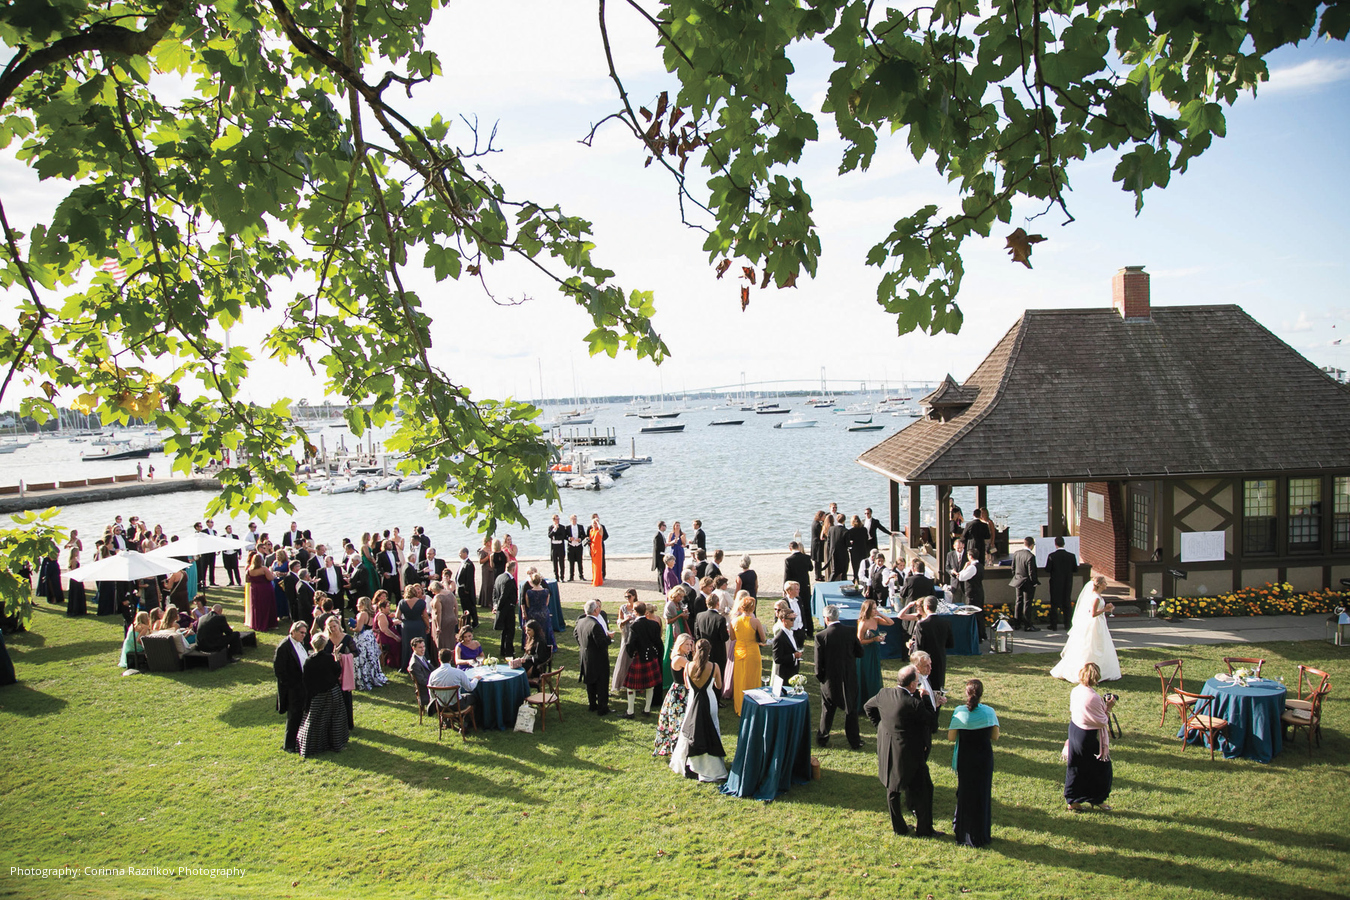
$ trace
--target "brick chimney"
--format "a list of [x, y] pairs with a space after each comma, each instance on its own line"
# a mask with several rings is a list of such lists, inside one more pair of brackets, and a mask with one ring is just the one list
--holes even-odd
[[1126, 321], [1137, 320], [1147, 320], [1151, 319], [1150, 302], [1150, 275], [1144, 271], [1144, 266], [1127, 266], [1117, 271], [1112, 281], [1113, 307]]

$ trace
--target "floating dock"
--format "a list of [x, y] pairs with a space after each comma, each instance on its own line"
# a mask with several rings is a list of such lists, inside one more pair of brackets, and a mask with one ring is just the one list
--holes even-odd
[[22, 511], [197, 490], [219, 490], [221, 486], [218, 480], [212, 477], [142, 479], [135, 473], [125, 475], [47, 482], [24, 483], [20, 485], [0, 486], [0, 514], [9, 514]]

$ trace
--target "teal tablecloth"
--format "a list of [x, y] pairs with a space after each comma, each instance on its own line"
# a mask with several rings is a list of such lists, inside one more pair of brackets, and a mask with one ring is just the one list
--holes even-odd
[[514, 728], [518, 710], [529, 692], [527, 676], [523, 669], [513, 669], [505, 665], [499, 665], [494, 669], [483, 667], [470, 670], [469, 674], [475, 677], [496, 673], [507, 676], [500, 680], [480, 680], [473, 692], [478, 726], [483, 729], [508, 730]]
[[[549, 605], [552, 621], [552, 625], [555, 636], [565, 630], [565, 624], [560, 599], [560, 593], [557, 579], [545, 579], [545, 585], [549, 593]], [[557, 649], [555, 639], [554, 650]]]
[[[823, 625], [823, 614], [825, 605], [834, 605], [839, 608], [841, 622], [857, 622], [864, 599], [860, 596], [844, 596], [839, 588], [852, 582], [818, 582], [812, 589], [812, 608], [816, 623]], [[951, 629], [955, 646], [948, 651], [949, 655], [981, 655], [976, 616], [943, 615]], [[883, 626], [881, 630], [885, 638], [881, 646], [881, 655], [883, 659], [907, 658], [905, 647], [908, 637], [901, 622], [897, 619], [892, 626]]]
[[768, 802], [787, 791], [793, 783], [804, 784], [810, 781], [810, 704], [806, 693], [790, 697], [786, 696], [771, 704], [760, 704], [750, 695], [744, 696], [735, 758], [721, 793], [744, 798], [752, 798]]
[[[1282, 749], [1282, 729], [1280, 719], [1284, 709], [1287, 690], [1282, 683], [1268, 679], [1252, 682], [1244, 687], [1210, 678], [1201, 693], [1215, 698], [1213, 702], [1199, 701], [1198, 712], [1219, 717], [1230, 723], [1227, 732], [1219, 734], [1217, 747], [1225, 758], [1246, 758], [1268, 764]], [[1203, 734], [1192, 734], [1191, 743], [1205, 743]]]

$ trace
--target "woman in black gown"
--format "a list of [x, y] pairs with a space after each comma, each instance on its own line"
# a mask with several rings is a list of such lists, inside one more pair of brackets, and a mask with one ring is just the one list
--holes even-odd
[[956, 842], [976, 847], [991, 843], [993, 755], [991, 742], [998, 739], [1000, 733], [997, 716], [992, 708], [982, 704], [983, 683], [975, 678], [965, 683], [965, 705], [954, 710], [947, 737], [955, 743], [952, 765], [958, 777], [956, 807], [953, 819], [953, 829]]
[[853, 581], [857, 582], [859, 575], [859, 567], [870, 551], [868, 532], [859, 516], [854, 515], [846, 532], [846, 539], [849, 564]]
[[1112, 788], [1113, 770], [1110, 754], [1108, 723], [1110, 711], [1115, 702], [1114, 695], [1104, 699], [1095, 689], [1100, 680], [1100, 669], [1096, 663], [1088, 662], [1080, 669], [1079, 684], [1071, 691], [1069, 732], [1063, 754], [1066, 764], [1064, 796], [1068, 809], [1078, 813], [1086, 803], [1108, 812], [1111, 808], [1106, 802]]
[[302, 757], [308, 757], [329, 750], [338, 751], [344, 748], [349, 738], [349, 730], [340, 687], [341, 666], [334, 655], [334, 647], [325, 634], [319, 632], [312, 639], [313, 652], [303, 664], [302, 673], [306, 693], [307, 709], [297, 737], [299, 752]]
[[397, 608], [397, 615], [402, 623], [401, 638], [402, 645], [401, 670], [406, 670], [412, 659], [411, 641], [415, 638], [426, 638], [428, 633], [427, 620], [428, 616], [425, 598], [420, 583], [404, 588], [403, 598]]
[[671, 759], [670, 768], [677, 773], [704, 782], [724, 781], [728, 773], [717, 714], [716, 685], [720, 680], [720, 668], [711, 661], [711, 644], [707, 639], [697, 641], [692, 659], [684, 668], [685, 682], [688, 690], [686, 713]]

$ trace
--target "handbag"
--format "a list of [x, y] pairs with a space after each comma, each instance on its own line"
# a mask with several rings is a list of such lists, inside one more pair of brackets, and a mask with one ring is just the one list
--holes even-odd
[[524, 733], [533, 733], [537, 714], [537, 710], [527, 702], [523, 702], [518, 710], [514, 731]]

